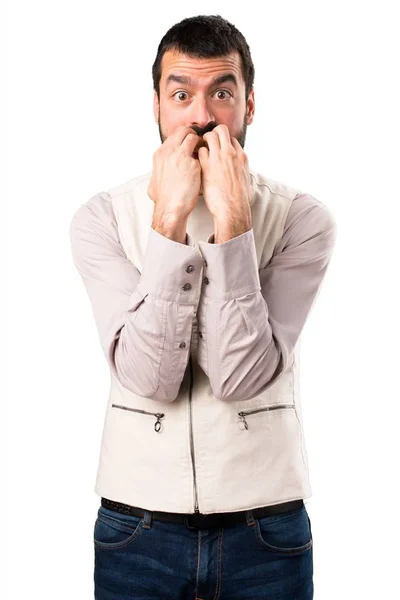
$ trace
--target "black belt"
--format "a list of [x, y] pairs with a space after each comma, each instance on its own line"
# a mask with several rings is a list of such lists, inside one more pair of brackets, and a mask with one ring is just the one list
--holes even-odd
[[[152, 519], [186, 524], [190, 527], [197, 528], [222, 527], [232, 525], [237, 523], [246, 522], [246, 510], [233, 512], [205, 514], [199, 513], [178, 513], [155, 511], [150, 511], [152, 514]], [[299, 499], [291, 501], [252, 509], [253, 518], [259, 518], [300, 508], [305, 505], [303, 499]], [[129, 505], [101, 497], [101, 506], [124, 514], [144, 517], [145, 513], [145, 509]]]

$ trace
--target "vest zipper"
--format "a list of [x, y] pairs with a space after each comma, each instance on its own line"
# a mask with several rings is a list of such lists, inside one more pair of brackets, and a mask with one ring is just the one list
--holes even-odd
[[161, 428], [161, 420], [159, 420], [165, 416], [165, 414], [163, 413], [154, 413], [145, 411], [140, 409], [136, 409], [122, 405], [114, 404], [113, 402], [112, 407], [114, 407], [144, 414], [152, 415], [157, 417], [157, 419], [155, 423], [154, 428], [156, 432], [159, 432]]
[[190, 432], [190, 436], [191, 454], [193, 474], [194, 491], [195, 501], [195, 513], [199, 513], [197, 486], [196, 473], [194, 451], [193, 433], [192, 418], [192, 387], [194, 376], [193, 378], [193, 373], [192, 358], [190, 354], [189, 361], [190, 371], [191, 375], [191, 379], [189, 391], [189, 410]]
[[268, 411], [278, 409], [294, 408], [294, 404], [276, 404], [278, 405], [274, 405], [255, 409], [246, 411], [240, 411], [238, 414], [240, 417], [245, 426], [245, 429], [248, 430], [248, 425], [244, 415], [247, 415], [257, 413], [263, 411]]

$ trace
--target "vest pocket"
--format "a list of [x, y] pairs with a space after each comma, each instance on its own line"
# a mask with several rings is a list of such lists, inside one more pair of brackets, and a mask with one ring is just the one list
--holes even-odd
[[156, 417], [156, 421], [154, 425], [155, 432], [159, 432], [161, 428], [162, 422], [161, 424], [161, 419], [165, 417], [165, 413], [154, 413], [142, 410], [129, 407], [123, 405], [115, 404], [113, 402], [112, 407], [135, 412]]
[[262, 407], [257, 408], [249, 410], [243, 411], [238, 412], [239, 418], [240, 416], [241, 421], [244, 425], [246, 430], [250, 429], [246, 420], [246, 416], [261, 412], [267, 411], [271, 411], [279, 409], [294, 409], [295, 407], [293, 403], [291, 404], [279, 404]]

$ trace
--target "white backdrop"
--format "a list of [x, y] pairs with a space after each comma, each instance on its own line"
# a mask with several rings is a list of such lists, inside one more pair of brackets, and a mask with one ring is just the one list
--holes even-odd
[[220, 14], [240, 28], [250, 46], [255, 67], [255, 120], [248, 128], [245, 150], [252, 166], [263, 174], [314, 195], [330, 207], [338, 223], [338, 242], [321, 291], [302, 333], [301, 398], [313, 496], [307, 502], [314, 538], [315, 599], [322, 600], [387, 599], [398, 594], [399, 527], [397, 486], [399, 477], [399, 265], [399, 42], [394, 2], [322, 1], [243, 3], [204, 1], [194, 10], [188, 2], [150, 3], [127, 1], [70, 0], [66, 2], [14, 0], [9, 7], [8, 34], [7, 190], [8, 230], [7, 394], [4, 412], [8, 410], [7, 506], [3, 510], [3, 528], [8, 523], [8, 542], [2, 544], [8, 559], [8, 592], [2, 571], [0, 595], [10, 600], [35, 597], [45, 600], [83, 600], [93, 597], [93, 526], [100, 500], [93, 491], [109, 384], [109, 371], [100, 347], [89, 300], [71, 258], [68, 231], [73, 212], [96, 193], [150, 170], [153, 154], [161, 142], [153, 117], [151, 68], [160, 39], [172, 24], [195, 14]]

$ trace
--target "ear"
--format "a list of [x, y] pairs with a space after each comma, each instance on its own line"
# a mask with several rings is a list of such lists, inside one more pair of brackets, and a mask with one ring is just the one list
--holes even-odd
[[247, 114], [247, 124], [250, 125], [253, 121], [255, 109], [255, 107], [254, 88], [252, 88], [247, 101], [247, 108], [246, 106]]
[[158, 123], [159, 107], [159, 103], [157, 95], [156, 90], [153, 90], [153, 108], [154, 118], [157, 125]]

